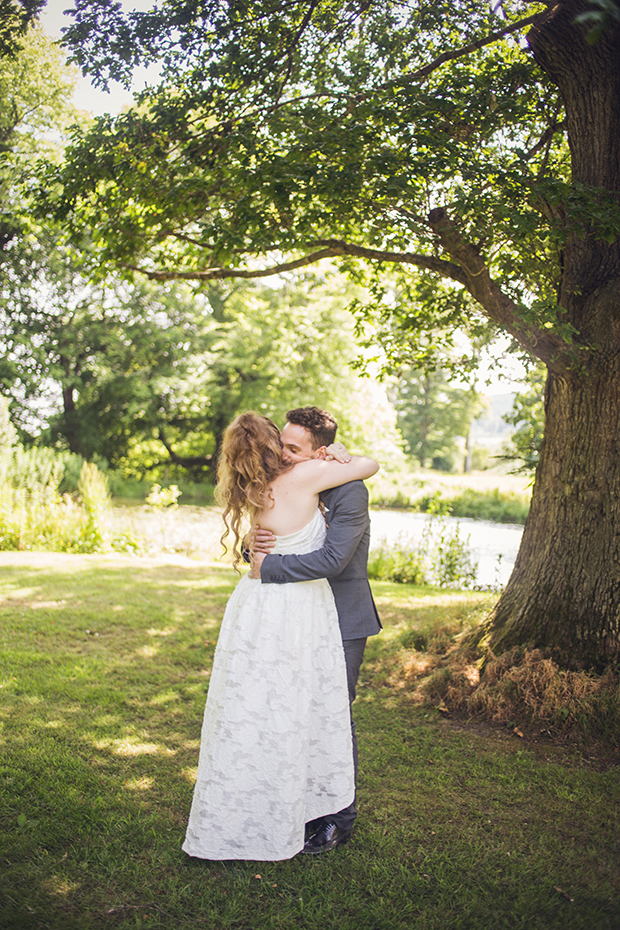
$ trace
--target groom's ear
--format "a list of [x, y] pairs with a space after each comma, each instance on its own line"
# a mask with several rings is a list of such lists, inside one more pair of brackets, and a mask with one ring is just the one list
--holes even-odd
[[327, 447], [324, 445], [314, 451], [314, 458], [319, 459], [325, 459], [327, 454]]

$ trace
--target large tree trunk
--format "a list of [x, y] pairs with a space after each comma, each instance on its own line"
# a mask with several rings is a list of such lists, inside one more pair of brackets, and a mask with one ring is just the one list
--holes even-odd
[[[531, 506], [514, 572], [495, 610], [491, 628], [491, 646], [497, 651], [516, 645], [536, 645], [551, 651], [564, 665], [599, 666], [620, 656], [620, 242], [608, 243], [598, 236], [596, 226], [571, 228], [569, 215], [563, 274], [557, 298], [565, 319], [577, 330], [574, 360], [562, 369], [550, 360], [546, 396], [545, 436]], [[575, 17], [590, 7], [584, 0], [569, 0], [549, 8], [529, 36], [536, 59], [559, 87], [566, 107], [573, 183], [579, 195], [585, 188], [604, 190], [603, 198], [620, 201], [620, 27], [612, 26], [594, 46], [587, 45], [584, 28], [575, 24]]]
[[491, 644], [496, 653], [515, 645], [530, 644], [548, 649], [563, 666], [600, 666], [620, 656], [620, 372], [618, 364], [599, 376], [568, 379], [549, 376], [546, 393], [547, 426], [529, 514], [514, 571], [495, 611]]

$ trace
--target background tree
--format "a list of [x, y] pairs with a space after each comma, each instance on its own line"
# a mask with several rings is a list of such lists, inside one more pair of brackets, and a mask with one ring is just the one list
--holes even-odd
[[341, 438], [360, 451], [381, 450], [385, 456], [399, 458], [400, 444], [393, 416], [376, 396], [367, 380], [356, 375], [348, 363], [358, 355], [352, 318], [346, 309], [353, 293], [341, 276], [304, 273], [289, 276], [273, 288], [253, 284], [209, 286], [207, 292], [215, 322], [214, 343], [204, 364], [208, 367], [203, 412], [213, 435], [215, 455], [230, 419], [244, 410], [253, 408], [282, 424], [289, 408], [311, 404], [328, 408], [339, 422]]
[[509, 450], [505, 457], [520, 463], [518, 471], [532, 472], [538, 467], [543, 438], [545, 417], [544, 406], [544, 391], [546, 375], [544, 366], [538, 365], [530, 370], [526, 377], [526, 388], [515, 395], [511, 412], [504, 416], [505, 421], [514, 426], [515, 430], [510, 439]]
[[33, 220], [30, 192], [43, 163], [58, 163], [66, 126], [85, 121], [69, 103], [75, 75], [63, 65], [61, 53], [38, 29], [28, 30], [17, 55], [0, 63], [1, 108], [5, 145], [0, 169], [4, 209], [4, 235], [0, 256], [0, 389], [11, 399], [12, 417], [26, 443], [46, 443], [121, 469], [127, 475], [162, 475], [172, 468], [177, 477], [209, 478], [224, 427], [239, 410], [257, 406], [278, 419], [299, 402], [323, 403], [335, 410], [352, 442], [375, 444], [380, 434], [395, 447], [396, 431], [372, 421], [367, 392], [345, 362], [356, 354], [350, 317], [344, 312], [344, 281], [315, 274], [280, 281], [274, 288], [259, 288], [252, 284], [212, 282], [205, 287], [132, 280], [99, 266], [93, 241], [85, 236], [71, 246], [58, 224]]
[[483, 410], [477, 391], [463, 389], [452, 384], [445, 371], [440, 368], [436, 370], [406, 370], [402, 372], [395, 388], [393, 396], [397, 412], [397, 422], [405, 443], [406, 452], [417, 459], [421, 466], [452, 470], [455, 466], [458, 439], [467, 440], [472, 420]]
[[5, 397], [0, 396], [0, 448], [5, 451], [17, 443], [17, 433], [10, 419], [8, 402]]
[[128, 476], [169, 473], [201, 480], [211, 475], [225, 427], [241, 411], [252, 407], [282, 422], [288, 408], [311, 402], [328, 406], [341, 421], [342, 433], [360, 448], [375, 448], [382, 437], [397, 443], [395, 428], [375, 422], [364, 382], [352, 373], [346, 361], [357, 351], [341, 279], [305, 274], [268, 288], [250, 283], [212, 284], [207, 288], [124, 280], [111, 274], [102, 280], [94, 275], [87, 252], [80, 253], [63, 242], [62, 233], [41, 229], [38, 240], [31, 233], [0, 254], [0, 386], [13, 400], [13, 418], [26, 442], [51, 444], [89, 459], [103, 460]]
[[30, 235], [0, 255], [0, 320], [4, 353], [0, 365], [0, 383], [13, 400], [13, 418], [26, 440], [58, 445], [89, 460], [96, 456], [114, 465], [126, 457], [136, 436], [149, 438], [156, 427], [165, 428], [164, 408], [167, 395], [181, 384], [193, 369], [195, 356], [205, 350], [208, 325], [204, 302], [186, 287], [159, 287], [142, 281], [134, 285], [111, 276], [104, 281], [95, 281], [85, 258], [58, 240], [61, 234], [42, 231], [39, 240]]
[[[527, 643], [550, 649], [562, 663], [600, 664], [619, 656], [620, 578], [620, 463], [615, 440], [620, 401], [620, 200], [620, 24], [612, 14], [597, 24], [582, 19], [614, 5], [575, 0], [534, 3], [509, 0], [490, 8], [487, 2], [390, 2], [299, 0], [284, 7], [247, 0], [232, 7], [217, 0], [164, 3], [150, 11], [123, 16], [102, 0], [77, 0], [76, 24], [67, 37], [77, 59], [91, 73], [124, 77], [137, 61], [162, 60], [163, 85], [142, 97], [139, 107], [115, 120], [99, 120], [92, 131], [74, 142], [55, 209], [78, 230], [97, 225], [104, 258], [142, 269], [149, 277], [211, 279], [266, 274], [333, 256], [379, 263], [377, 274], [389, 262], [405, 294], [413, 271], [446, 279], [455, 295], [436, 312], [432, 304], [392, 306], [407, 341], [443, 349], [454, 326], [503, 331], [548, 367], [547, 423], [530, 514], [513, 575], [495, 610], [490, 643], [496, 651]], [[379, 310], [387, 303], [377, 289]]]
[[0, 58], [14, 56], [21, 46], [21, 41], [33, 19], [45, 4], [45, 0], [0, 0]]
[[0, 57], [0, 251], [6, 249], [9, 243], [35, 228], [31, 191], [41, 170], [39, 163], [43, 161], [58, 163], [62, 156], [62, 139], [69, 126], [85, 120], [70, 103], [75, 81], [74, 69], [67, 68], [61, 51], [36, 27], [29, 27], [11, 56]]

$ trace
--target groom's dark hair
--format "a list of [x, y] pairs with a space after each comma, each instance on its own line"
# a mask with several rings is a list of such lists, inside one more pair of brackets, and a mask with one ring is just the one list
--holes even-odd
[[288, 411], [286, 415], [287, 421], [293, 424], [302, 426], [311, 433], [313, 449], [317, 449], [324, 445], [328, 446], [334, 442], [338, 426], [333, 416], [325, 411], [313, 406], [309, 406]]

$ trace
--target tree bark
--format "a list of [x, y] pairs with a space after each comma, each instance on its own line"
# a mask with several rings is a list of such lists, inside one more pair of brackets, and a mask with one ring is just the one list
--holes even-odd
[[79, 455], [84, 455], [84, 450], [80, 438], [80, 426], [79, 417], [75, 403], [75, 392], [73, 386], [67, 386], [66, 384], [62, 386], [63, 406], [63, 434], [71, 453]]
[[[490, 645], [497, 653], [513, 646], [534, 645], [552, 653], [564, 666], [601, 667], [620, 655], [620, 241], [604, 242], [594, 225], [568, 228], [558, 302], [566, 319], [575, 327], [577, 352], [572, 363], [561, 367], [548, 361], [545, 433], [529, 515], [513, 574], [492, 615]], [[590, 7], [584, 0], [570, 0], [551, 6], [528, 36], [537, 61], [557, 84], [565, 101], [572, 167], [572, 180], [577, 196], [589, 187], [594, 196], [620, 203], [620, 28], [613, 25], [593, 47], [585, 41], [586, 28], [575, 24], [575, 18]]]
[[620, 656], [620, 392], [620, 366], [617, 362], [609, 371], [588, 377], [567, 379], [550, 374], [546, 389], [546, 427], [531, 507], [513, 574], [494, 612], [490, 644], [495, 653], [520, 644], [541, 647], [550, 652], [565, 667], [601, 667]]
[[168, 463], [179, 465], [187, 469], [194, 477], [198, 481], [202, 478], [207, 470], [211, 475], [213, 471], [213, 456], [208, 454], [197, 456], [183, 456], [175, 452], [166, 437], [163, 429], [160, 429], [158, 435], [159, 440], [164, 446], [169, 456], [169, 462], [163, 463], [159, 462], [154, 464], [154, 468], [164, 463], [167, 478]]
[[[620, 25], [613, 23], [593, 46], [586, 42], [587, 27], [575, 23], [576, 16], [593, 8], [586, 0], [567, 0], [553, 6], [530, 32], [528, 39], [537, 62], [557, 85], [564, 101], [571, 159], [571, 183], [577, 193], [582, 188], [598, 189], [599, 197], [620, 206]], [[558, 303], [571, 311], [576, 323], [585, 323], [582, 304], [589, 294], [620, 274], [620, 239], [610, 245], [597, 237], [596, 224], [586, 227], [569, 228], [564, 257], [564, 269]], [[578, 327], [582, 340], [597, 336]]]

